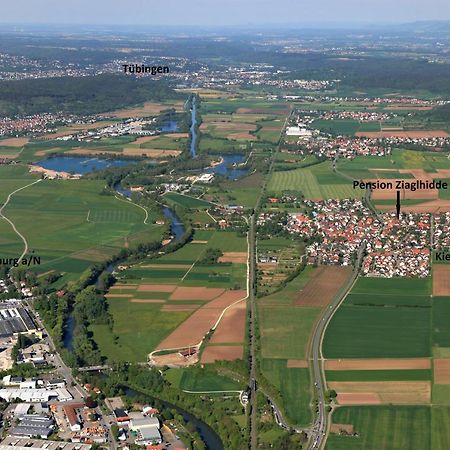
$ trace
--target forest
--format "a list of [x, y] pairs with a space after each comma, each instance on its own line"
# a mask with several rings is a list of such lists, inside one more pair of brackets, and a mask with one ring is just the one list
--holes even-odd
[[101, 113], [149, 101], [158, 101], [170, 99], [185, 98], [169, 87], [165, 81], [156, 81], [145, 78], [138, 78], [121, 75], [112, 75], [106, 74], [93, 77], [69, 77], [38, 79], [30, 79], [0, 82], [0, 116], [31, 115], [41, 113], [67, 112], [71, 114], [84, 115]]

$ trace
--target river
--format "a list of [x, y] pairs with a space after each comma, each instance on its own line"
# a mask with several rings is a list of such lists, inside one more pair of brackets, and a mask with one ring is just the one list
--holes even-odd
[[208, 425], [190, 413], [179, 407], [163, 400], [153, 398], [147, 394], [139, 392], [133, 389], [128, 388], [124, 391], [127, 397], [142, 395], [154, 401], [155, 400], [161, 404], [163, 408], [174, 409], [181, 415], [186, 423], [190, 423], [194, 425], [196, 430], [200, 435], [205, 444], [207, 450], [223, 450], [223, 446], [220, 438], [214, 430]]
[[[167, 206], [163, 206], [163, 215], [170, 221], [170, 230], [173, 237], [172, 240], [176, 242], [180, 240], [185, 231], [185, 227], [173, 209], [172, 209]], [[71, 352], [73, 349], [73, 341], [76, 323], [72, 312], [68, 317], [65, 326], [63, 339], [64, 347]], [[127, 198], [131, 198], [132, 191], [122, 187], [120, 183], [113, 186], [117, 193]], [[112, 274], [121, 261], [116, 261], [107, 265], [105, 271]], [[97, 279], [96, 286], [98, 281]]]
[[192, 102], [191, 115], [191, 119], [190, 136], [191, 134], [190, 152], [192, 157], [195, 158], [197, 157], [196, 147], [198, 138], [197, 133], [196, 127], [197, 125], [197, 119], [196, 115], [197, 111], [197, 100], [196, 96], [194, 96]]

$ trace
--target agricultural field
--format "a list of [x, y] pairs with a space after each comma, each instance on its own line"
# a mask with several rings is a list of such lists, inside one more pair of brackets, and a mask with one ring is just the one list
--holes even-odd
[[247, 95], [243, 98], [206, 98], [201, 102], [202, 123], [200, 127], [201, 137], [199, 144], [200, 152], [213, 153], [223, 151], [227, 153], [231, 151], [245, 150], [249, 144], [251, 146], [255, 142], [278, 143], [286, 115], [290, 112], [285, 102], [273, 102], [269, 103], [254, 100]]
[[356, 158], [352, 160], [340, 161], [338, 164], [339, 171], [355, 179], [374, 178], [374, 173], [377, 173], [377, 170], [409, 170], [416, 169], [423, 170], [428, 173], [433, 173], [440, 169], [448, 169], [448, 160], [445, 154], [429, 152], [421, 152], [409, 150], [394, 149], [391, 155], [384, 157], [367, 156], [362, 158]]
[[431, 295], [435, 290], [435, 281], [430, 277], [425, 279], [386, 279], [360, 278], [332, 319], [325, 335], [323, 351], [326, 358], [325, 367], [328, 387], [338, 391], [337, 401], [340, 405], [409, 404], [417, 404], [450, 405], [450, 336], [447, 331], [450, 318], [450, 308], [449, 297]]
[[193, 392], [222, 391], [237, 391], [242, 390], [246, 387], [241, 383], [219, 374], [214, 371], [210, 371], [200, 370], [196, 368], [191, 369], [188, 368], [184, 369], [169, 369], [164, 372], [166, 379], [173, 385], [180, 389]]
[[[111, 157], [115, 157], [163, 159], [177, 156], [186, 149], [188, 141], [188, 133], [168, 133], [155, 136], [146, 136], [142, 137], [126, 136], [103, 138], [92, 142], [66, 141], [36, 139], [29, 142], [23, 149], [16, 149], [16, 151], [21, 151], [20, 159], [29, 162], [35, 162], [52, 155], [56, 153], [75, 156], [99, 155]], [[0, 146], [0, 155], [2, 151]]]
[[279, 391], [282, 403], [282, 406], [288, 420], [292, 423], [301, 425], [305, 425], [309, 424], [312, 418], [312, 412], [310, 407], [311, 389], [310, 373], [308, 368], [288, 368], [286, 360], [280, 359], [263, 359], [261, 365], [261, 370], [265, 378]]
[[[103, 354], [111, 360], [127, 361], [132, 356], [137, 361], [145, 361], [152, 351], [196, 347], [211, 328], [217, 326], [201, 356], [203, 362], [214, 362], [209, 353], [217, 352], [222, 356], [218, 359], [242, 359], [246, 311], [246, 259], [233, 262], [204, 263], [203, 259], [210, 249], [221, 249], [224, 258], [231, 252], [246, 254], [247, 246], [246, 238], [232, 232], [210, 231], [196, 231], [192, 241], [175, 251], [128, 268], [117, 275], [118, 281], [106, 295], [114, 323], [112, 331], [103, 326], [93, 326], [94, 338]], [[164, 365], [163, 361], [189, 366], [191, 359], [163, 352], [153, 358], [154, 363]], [[135, 344], [135, 337], [139, 335], [139, 344]]]
[[[341, 425], [351, 425], [351, 429], [346, 429], [350, 434], [357, 433], [358, 436], [330, 435], [327, 441], [326, 450], [421, 450], [435, 448], [430, 445], [432, 437], [430, 427], [432, 420], [431, 408], [427, 406], [361, 406], [359, 407], [339, 407], [332, 415], [333, 426], [337, 433]], [[449, 428], [447, 423], [444, 429]]]
[[[41, 257], [41, 264], [35, 268], [38, 272], [56, 271], [63, 273], [65, 281], [77, 279], [82, 271], [95, 262], [103, 261], [115, 254], [125, 247], [141, 241], [160, 240], [165, 228], [154, 224], [159, 213], [150, 213], [145, 224], [146, 215], [144, 211], [134, 205], [111, 196], [100, 195], [104, 186], [102, 181], [84, 180], [75, 181], [53, 180], [45, 180], [19, 192], [14, 196], [4, 212], [18, 227], [29, 243], [29, 251]], [[0, 246], [2, 255], [19, 256], [23, 249], [23, 243], [16, 235], [11, 233], [9, 224], [2, 220], [0, 224], [2, 237]], [[1, 179], [6, 192], [20, 183], [22, 187], [30, 181], [23, 181], [26, 176], [18, 167], [16, 172], [12, 170], [12, 174], [16, 173], [20, 178]]]
[[354, 198], [359, 194], [352, 187], [350, 181], [333, 172], [331, 166], [331, 162], [324, 162], [311, 166], [292, 170], [278, 171], [273, 172], [269, 181], [267, 189], [269, 193], [280, 194], [286, 191], [299, 191], [308, 199], [314, 200]]
[[[408, 280], [386, 279], [360, 279], [350, 294], [335, 314], [327, 330], [324, 341], [324, 354], [326, 358], [380, 358], [387, 357], [398, 358], [430, 356], [431, 322], [431, 302], [427, 299], [431, 294], [429, 280]], [[371, 285], [376, 283], [377, 287], [371, 290]], [[380, 292], [379, 296], [370, 292]], [[402, 322], [402, 327], [397, 326]]]
[[[303, 272], [279, 291], [267, 296], [258, 299], [258, 312], [261, 348], [260, 354], [261, 362], [261, 369], [264, 376], [280, 393], [283, 408], [289, 421], [296, 424], [307, 424], [311, 414], [309, 403], [311, 398], [308, 354], [310, 335], [315, 323], [323, 309], [340, 287], [342, 282], [347, 278], [348, 272], [344, 269], [344, 276], [336, 278], [333, 274], [334, 268], [314, 268], [308, 265]], [[317, 296], [328, 299], [327, 301], [311, 302], [310, 295], [311, 289], [317, 288], [317, 281], [322, 277], [334, 280], [327, 290]]]
[[185, 208], [192, 209], [207, 209], [213, 206], [210, 202], [200, 199], [186, 195], [181, 194], [173, 192], [170, 192], [164, 195], [164, 197], [170, 203], [175, 205], [179, 205]]

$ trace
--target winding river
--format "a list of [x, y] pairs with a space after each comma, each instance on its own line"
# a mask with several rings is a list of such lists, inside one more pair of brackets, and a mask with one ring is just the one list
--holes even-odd
[[220, 438], [214, 430], [208, 425], [187, 411], [171, 403], [158, 399], [153, 398], [153, 397], [130, 388], [126, 388], [125, 393], [127, 397], [135, 397], [133, 396], [143, 395], [150, 400], [157, 400], [165, 409], [175, 409], [183, 418], [185, 422], [193, 424], [197, 432], [198, 432], [206, 446], [206, 450], [223, 450], [223, 446]]

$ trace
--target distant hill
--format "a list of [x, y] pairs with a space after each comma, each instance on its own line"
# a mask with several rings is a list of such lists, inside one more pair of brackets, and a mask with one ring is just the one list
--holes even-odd
[[166, 82], [120, 75], [110, 75], [106, 74], [93, 77], [70, 77], [20, 80], [16, 81], [6, 81], [0, 82], [0, 117], [21, 114], [27, 115], [46, 112], [66, 112], [76, 114], [92, 114], [105, 112], [151, 100], [174, 99], [180, 97]]
[[419, 32], [422, 33], [426, 32], [441, 33], [450, 34], [450, 20], [437, 21], [419, 21], [408, 23], [401, 24], [393, 26], [398, 30], [401, 31]]

